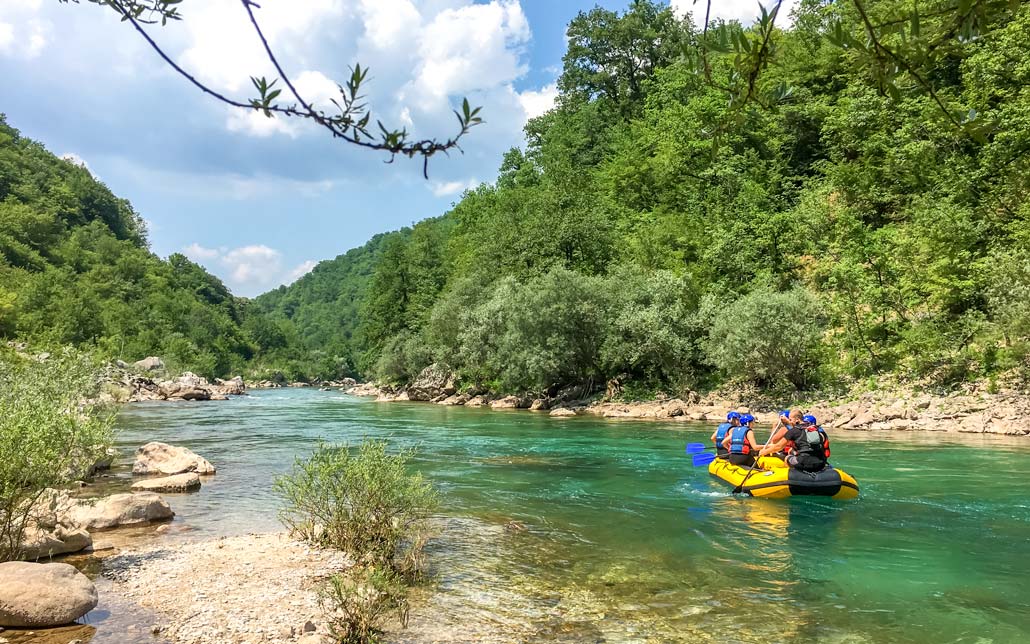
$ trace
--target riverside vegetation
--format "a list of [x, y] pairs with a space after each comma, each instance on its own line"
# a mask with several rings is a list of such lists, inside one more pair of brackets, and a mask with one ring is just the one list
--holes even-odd
[[637, 0], [621, 13], [596, 8], [573, 19], [555, 108], [526, 125], [527, 145], [506, 154], [496, 181], [467, 192], [453, 209], [324, 262], [297, 282], [249, 301], [234, 297], [220, 281], [179, 253], [162, 261], [148, 250], [142, 218], [80, 167], [56, 158], [3, 122], [0, 131], [0, 334], [45, 347], [68, 343], [113, 360], [161, 355], [173, 371], [190, 370], [206, 377], [281, 374], [292, 381], [359, 376], [393, 384], [409, 382], [427, 365], [444, 361], [464, 385], [504, 393], [542, 392], [574, 383], [595, 387], [616, 378], [628, 396], [746, 386], [769, 390], [865, 388], [881, 375], [945, 390], [972, 380], [1018, 384], [1027, 380], [1030, 329], [1030, 240], [1025, 195], [1030, 169], [1027, 140], [1030, 9], [1025, 3], [883, 2], [801, 2], [788, 29], [768, 16], [751, 27], [679, 20], [661, 3]]
[[274, 486], [284, 502], [280, 517], [293, 535], [316, 545], [346, 551], [357, 564], [345, 574], [334, 573], [327, 578], [320, 593], [320, 604], [330, 621], [330, 633], [337, 642], [349, 644], [378, 641], [383, 621], [390, 612], [396, 611], [403, 625], [407, 619], [406, 583], [419, 581], [424, 571], [423, 549], [427, 541], [428, 520], [438, 503], [437, 492], [417, 473], [408, 473], [408, 466], [413, 450], [389, 455], [386, 442], [367, 439], [353, 453], [347, 447], [321, 444], [307, 460], [297, 460], [291, 473], [278, 478]]
[[[296, 373], [313, 376], [334, 357], [365, 375], [389, 383], [406, 383], [431, 362], [445, 362], [467, 383], [510, 394], [621, 377], [637, 395], [746, 382], [764, 389], [861, 386], [884, 373], [943, 390], [976, 379], [1027, 379], [1030, 318], [1023, 302], [1030, 291], [1030, 209], [1025, 198], [1030, 172], [1028, 149], [1030, 7], [1026, 3], [880, 2], [801, 2], [790, 29], [726, 26], [728, 41], [705, 49], [708, 75], [698, 70], [697, 51], [707, 36], [702, 26], [678, 20], [661, 4], [641, 1], [619, 13], [597, 8], [572, 20], [556, 108], [526, 125], [528, 145], [506, 154], [496, 181], [468, 191], [449, 213], [380, 237], [255, 300], [271, 326], [319, 359], [297, 364]], [[735, 80], [741, 38], [768, 55], [752, 84], [756, 99], [741, 105], [721, 85]], [[909, 67], [902, 70], [883, 71], [882, 61], [892, 54]], [[876, 46], [866, 36], [864, 18], [879, 29]]]

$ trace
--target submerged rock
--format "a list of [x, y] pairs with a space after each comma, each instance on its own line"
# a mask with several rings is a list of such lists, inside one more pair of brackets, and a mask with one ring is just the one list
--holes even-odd
[[201, 479], [197, 473], [191, 472], [189, 473], [179, 474], [166, 477], [147, 479], [135, 482], [131, 487], [133, 492], [139, 491], [160, 492], [186, 492], [195, 490], [201, 488]]
[[178, 447], [155, 441], [148, 443], [137, 450], [135, 462], [133, 466], [133, 474], [139, 475], [154, 474], [171, 475], [192, 472], [202, 475], [212, 475], [216, 473], [216, 469], [205, 459], [186, 448]]
[[0, 563], [0, 626], [22, 628], [46, 628], [71, 623], [96, 607], [98, 600], [96, 588], [90, 580], [71, 565], [60, 563], [45, 564], [22, 562]]

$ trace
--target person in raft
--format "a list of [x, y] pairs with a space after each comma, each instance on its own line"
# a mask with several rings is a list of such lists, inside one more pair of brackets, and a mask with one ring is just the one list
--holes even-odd
[[830, 448], [828, 436], [824, 430], [817, 425], [817, 419], [811, 415], [802, 415], [799, 410], [792, 410], [789, 417], [790, 427], [778, 440], [772, 441], [759, 451], [759, 456], [774, 453], [785, 448], [787, 454], [785, 461], [789, 467], [806, 472], [818, 472], [827, 467], [830, 454]]
[[[793, 423], [791, 419], [792, 410], [787, 409], [779, 411], [777, 422], [774, 426], [770, 437], [766, 445], [772, 445], [782, 438], [786, 432], [790, 429]], [[787, 455], [783, 453], [774, 453], [773, 455], [782, 459]], [[796, 417], [800, 418], [800, 411]]]
[[727, 448], [723, 446], [723, 442], [730, 430], [740, 426], [741, 414], [735, 411], [731, 411], [727, 415], [725, 423], [720, 424], [710, 438], [713, 442], [717, 451], [717, 457], [725, 457], [728, 453]]
[[755, 454], [759, 447], [754, 433], [750, 425], [755, 420], [752, 415], [746, 414], [740, 418], [741, 426], [732, 428], [723, 441], [723, 445], [728, 451], [727, 459], [731, 463], [738, 466], [751, 467], [755, 464]]

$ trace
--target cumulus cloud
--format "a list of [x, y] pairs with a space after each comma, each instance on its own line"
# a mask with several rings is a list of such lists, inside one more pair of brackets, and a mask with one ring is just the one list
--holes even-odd
[[40, 8], [42, 0], [3, 0], [0, 4], [0, 54], [23, 59], [32, 59], [38, 57], [50, 41], [52, 24], [48, 21], [35, 16]]
[[71, 152], [66, 153], [62, 154], [58, 157], [68, 162], [86, 169], [87, 171], [91, 170], [88, 164], [83, 158], [76, 154]]
[[434, 196], [439, 197], [458, 194], [465, 190], [474, 188], [479, 183], [475, 178], [464, 181], [456, 181], [442, 182], [434, 181], [430, 183], [428, 187], [432, 192]]
[[[755, 21], [761, 14], [761, 6], [771, 9], [775, 4], [775, 0], [712, 0], [709, 19], [737, 20], [746, 25]], [[695, 24], [702, 24], [704, 20], [707, 4], [705, 0], [671, 0], [671, 5], [674, 11], [681, 16], [690, 14]], [[783, 0], [777, 20], [777, 26], [787, 27], [791, 24], [790, 13], [798, 3], [798, 0]]]
[[225, 247], [209, 248], [195, 242], [181, 249], [183, 253], [192, 260], [205, 266], [217, 274], [226, 276], [225, 280], [232, 290], [247, 295], [254, 295], [281, 284], [289, 284], [313, 269], [317, 263], [313, 260], [307, 260], [292, 268], [284, 268], [282, 252], [263, 244], [248, 245], [230, 249]]
[[519, 101], [526, 114], [526, 118], [530, 119], [545, 113], [554, 107], [558, 94], [557, 83], [552, 83], [537, 90], [527, 90], [518, 94]]
[[295, 281], [312, 270], [318, 263], [314, 260], [307, 260], [298, 265], [289, 272], [284, 283], [288, 284]]
[[183, 253], [192, 260], [196, 262], [201, 262], [207, 260], [213, 259], [219, 256], [220, 251], [216, 249], [207, 248], [195, 242], [182, 249]]

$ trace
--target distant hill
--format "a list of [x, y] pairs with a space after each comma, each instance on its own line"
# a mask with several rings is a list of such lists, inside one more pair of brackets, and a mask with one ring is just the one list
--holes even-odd
[[151, 355], [161, 355], [173, 370], [189, 369], [212, 377], [240, 371], [260, 348], [244, 328], [246, 302], [233, 296], [221, 281], [179, 253], [162, 260], [149, 250], [144, 222], [128, 201], [115, 196], [84, 167], [52, 155], [42, 144], [21, 136], [0, 113], [0, 338], [27, 340], [41, 345], [70, 344], [95, 350], [105, 357], [135, 360]]

